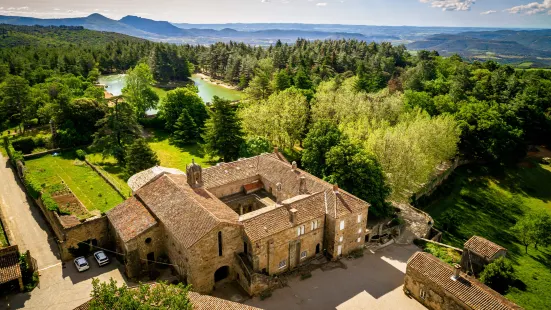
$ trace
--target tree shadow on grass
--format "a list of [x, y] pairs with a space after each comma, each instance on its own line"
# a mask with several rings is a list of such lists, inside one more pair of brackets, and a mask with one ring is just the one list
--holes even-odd
[[[541, 246], [539, 250], [531, 249], [529, 249], [529, 253], [528, 255], [533, 259], [541, 264], [546, 268], [550, 270], [551, 270], [551, 254], [550, 254], [543, 250], [542, 251]], [[534, 251], [538, 252], [534, 254]]]
[[531, 159], [521, 162], [517, 167], [506, 169], [508, 170], [495, 174], [496, 182], [505, 189], [513, 193], [520, 194], [526, 197], [530, 197], [539, 199], [547, 203], [547, 202], [551, 201], [551, 190], [549, 190], [549, 184], [551, 184], [551, 171], [544, 168], [535, 159]]

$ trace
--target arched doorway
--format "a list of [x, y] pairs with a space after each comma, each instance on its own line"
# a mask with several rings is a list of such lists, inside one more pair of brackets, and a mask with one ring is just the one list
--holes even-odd
[[319, 242], [316, 246], [316, 250], [315, 253], [318, 254], [320, 253], [320, 245]]
[[215, 275], [214, 273], [215, 282], [218, 282], [225, 279], [229, 276], [229, 266], [223, 266], [216, 270]]

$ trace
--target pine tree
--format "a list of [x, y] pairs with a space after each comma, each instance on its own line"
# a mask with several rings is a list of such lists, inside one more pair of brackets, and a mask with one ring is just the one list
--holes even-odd
[[188, 144], [192, 144], [196, 142], [196, 141], [199, 136], [199, 129], [195, 123], [193, 119], [188, 112], [187, 109], [183, 109], [179, 117], [174, 125], [174, 131], [172, 139], [175, 144], [180, 146]]
[[212, 156], [219, 156], [226, 162], [237, 159], [239, 154], [240, 147], [244, 140], [240, 122], [235, 110], [231, 106], [229, 101], [215, 96], [213, 102], [213, 106], [211, 114], [211, 118], [207, 120], [205, 131], [203, 138], [205, 142], [204, 148], [207, 153]]
[[147, 169], [160, 164], [160, 162], [156, 154], [149, 146], [143, 138], [136, 139], [136, 140], [128, 149], [126, 157], [126, 171], [129, 176], [133, 175], [136, 173]]

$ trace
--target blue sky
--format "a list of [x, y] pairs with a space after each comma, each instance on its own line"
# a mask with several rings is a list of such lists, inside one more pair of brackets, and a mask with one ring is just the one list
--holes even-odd
[[0, 15], [12, 15], [31, 16], [43, 18], [55, 18], [84, 16], [97, 12], [112, 18], [118, 18], [128, 15], [136, 15], [152, 19], [191, 23], [264, 22], [332, 23], [374, 25], [450, 26], [473, 26], [551, 28], [551, 0], [152, 0], [96, 0], [92, 1], [74, 0], [0, 0]]

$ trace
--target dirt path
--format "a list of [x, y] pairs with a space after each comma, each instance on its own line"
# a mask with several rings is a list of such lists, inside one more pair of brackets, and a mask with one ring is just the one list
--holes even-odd
[[31, 204], [27, 198], [25, 191], [10, 167], [7, 159], [0, 154], [0, 206], [5, 219], [5, 224], [9, 230], [14, 243], [18, 245], [21, 252], [29, 250], [31, 254], [37, 261], [39, 269], [60, 263], [58, 249], [57, 245], [49, 228], [39, 209]]

